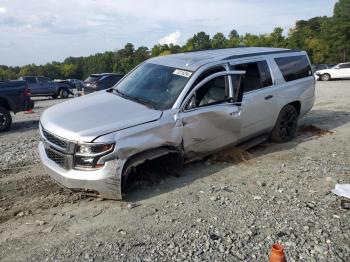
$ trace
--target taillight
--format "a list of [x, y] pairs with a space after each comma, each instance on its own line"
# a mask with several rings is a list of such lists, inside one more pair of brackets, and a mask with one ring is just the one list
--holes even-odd
[[28, 86], [29, 85], [26, 85], [24, 91], [24, 96], [26, 96], [27, 97], [31, 95], [31, 91]]

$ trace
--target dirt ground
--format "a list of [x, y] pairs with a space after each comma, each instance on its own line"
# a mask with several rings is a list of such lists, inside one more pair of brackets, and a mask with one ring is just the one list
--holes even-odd
[[186, 166], [179, 177], [160, 174], [149, 183], [141, 180], [131, 188], [123, 202], [102, 200], [77, 194], [62, 188], [50, 179], [40, 164], [37, 151], [39, 116], [46, 108], [64, 100], [37, 99], [34, 113], [29, 115], [22, 113], [15, 115], [12, 129], [0, 135], [0, 261], [231, 261], [267, 261], [269, 251], [273, 243], [280, 242], [285, 246], [287, 261], [350, 261], [350, 211], [340, 207], [341, 198], [329, 192], [336, 183], [350, 183], [350, 81], [317, 82], [316, 89], [317, 101], [312, 111], [299, 122], [300, 127], [296, 138], [289, 143], [277, 144], [266, 142], [237, 156], [237, 151], [224, 153]]

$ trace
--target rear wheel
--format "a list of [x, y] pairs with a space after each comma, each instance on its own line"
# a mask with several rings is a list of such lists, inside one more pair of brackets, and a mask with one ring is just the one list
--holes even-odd
[[0, 107], [0, 132], [9, 129], [10, 126], [12, 122], [12, 118], [10, 113], [6, 108]]
[[61, 89], [60, 94], [60, 98], [64, 99], [69, 97], [69, 94], [67, 90], [63, 89]]
[[321, 78], [322, 81], [328, 81], [332, 78], [331, 77], [328, 73], [326, 73], [322, 75]]
[[271, 134], [271, 140], [277, 142], [286, 142], [291, 140], [295, 135], [297, 129], [298, 113], [296, 109], [293, 105], [285, 105], [287, 106], [283, 107], [278, 117], [277, 121], [273, 130]]

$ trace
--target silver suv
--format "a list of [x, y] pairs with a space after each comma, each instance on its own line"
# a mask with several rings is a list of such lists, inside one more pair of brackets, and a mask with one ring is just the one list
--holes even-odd
[[283, 142], [291, 140], [296, 132], [298, 119], [305, 115], [313, 106], [315, 95], [314, 81], [307, 53], [293, 50], [273, 48], [234, 48], [177, 54], [149, 59], [135, 68], [118, 83], [114, 87], [56, 105], [46, 110], [40, 120], [40, 130], [42, 141], [38, 144], [41, 160], [53, 178], [61, 184], [72, 189], [93, 191], [106, 198], [122, 199], [122, 186], [131, 170], [145, 161], [166, 157], [171, 161], [181, 163], [200, 158], [220, 149], [245, 143], [256, 144], [268, 138], [278, 142]]

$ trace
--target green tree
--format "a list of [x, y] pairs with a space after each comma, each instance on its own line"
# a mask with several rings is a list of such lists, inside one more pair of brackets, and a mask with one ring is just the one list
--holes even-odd
[[237, 30], [234, 29], [230, 31], [229, 36], [228, 34], [229, 39], [235, 39], [239, 38], [239, 32], [238, 34]]
[[214, 48], [223, 48], [227, 47], [228, 43], [228, 41], [226, 37], [225, 37], [223, 33], [216, 33], [211, 40], [211, 47]]
[[209, 49], [211, 46], [210, 36], [208, 35], [204, 32], [200, 32], [196, 34], [191, 38], [189, 39], [183, 48], [184, 51], [192, 51]]
[[268, 46], [275, 47], [285, 47], [286, 45], [286, 40], [284, 36], [283, 35], [283, 28], [279, 27], [276, 27], [273, 31], [272, 33], [271, 33], [267, 36]]
[[233, 29], [233, 31], [232, 29], [228, 35], [228, 39], [227, 46], [230, 47], [236, 47], [240, 45], [241, 41], [239, 33], [238, 34], [237, 30]]
[[334, 56], [337, 57], [338, 61], [345, 61], [349, 60], [350, 54], [350, 0], [340, 0], [335, 4], [333, 17], [331, 19], [331, 28], [330, 32], [331, 32], [329, 41], [332, 41], [332, 49], [335, 50]]
[[77, 66], [78, 65], [72, 64], [62, 64], [61, 69], [62, 74], [64, 78], [74, 78], [76, 76]]

